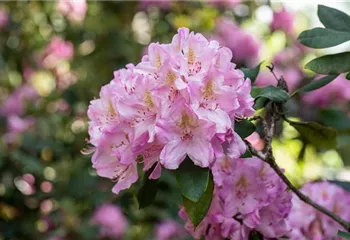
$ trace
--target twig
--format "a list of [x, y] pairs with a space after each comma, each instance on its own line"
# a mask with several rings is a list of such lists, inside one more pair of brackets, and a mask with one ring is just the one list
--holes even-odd
[[256, 156], [260, 159], [269, 164], [270, 166], [288, 187], [291, 191], [297, 195], [302, 201], [310, 205], [319, 211], [323, 213], [328, 216], [341, 225], [348, 231], [350, 231], [350, 222], [346, 221], [331, 211], [320, 205], [315, 202], [296, 188], [289, 180], [284, 174], [283, 172], [277, 164], [273, 155], [272, 148], [272, 139], [274, 135], [275, 131], [275, 125], [277, 120], [281, 118], [280, 113], [276, 112], [278, 106], [274, 106], [274, 103], [266, 108], [265, 118], [263, 122], [265, 134], [266, 149], [266, 154], [260, 152], [253, 148], [251, 144], [247, 141], [245, 141], [247, 146], [252, 154]]

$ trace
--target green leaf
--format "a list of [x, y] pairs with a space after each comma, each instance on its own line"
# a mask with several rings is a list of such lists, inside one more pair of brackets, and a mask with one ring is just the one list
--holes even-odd
[[262, 234], [256, 231], [252, 231], [249, 235], [249, 240], [263, 240], [264, 238]]
[[207, 188], [209, 179], [209, 168], [204, 168], [194, 165], [193, 161], [187, 156], [183, 162], [175, 172], [177, 181], [183, 196], [190, 200], [197, 203]]
[[146, 207], [152, 204], [157, 194], [158, 190], [159, 179], [149, 179], [149, 175], [151, 174], [154, 169], [154, 167], [151, 168], [151, 169], [146, 172], [143, 180], [143, 184], [137, 194], [137, 199], [139, 204], [139, 208], [141, 209]]
[[337, 133], [336, 133], [335, 129], [328, 127], [323, 126], [315, 122], [296, 122], [288, 120], [289, 123], [306, 139], [313, 144], [318, 147], [325, 148], [335, 148], [337, 143], [336, 140]]
[[333, 180], [328, 181], [333, 184], [335, 184], [344, 189], [345, 191], [350, 192], [350, 182], [341, 181]]
[[256, 67], [252, 68], [243, 68], [243, 66], [240, 70], [244, 73], [245, 78], [249, 78], [253, 84], [255, 82], [260, 70], [260, 67], [263, 62], [259, 63]]
[[253, 133], [256, 129], [256, 127], [253, 123], [246, 119], [244, 119], [240, 121], [236, 121], [234, 125], [234, 129], [237, 134], [243, 139], [247, 137]]
[[310, 82], [310, 83], [295, 91], [292, 95], [292, 97], [296, 95], [297, 94], [313, 91], [322, 87], [333, 81], [337, 76], [338, 75], [328, 75], [330, 76], [326, 76], [318, 80], [314, 80]]
[[211, 173], [209, 175], [208, 187], [201, 197], [198, 202], [194, 202], [187, 198], [183, 196], [184, 207], [188, 216], [195, 227], [199, 225], [206, 215], [210, 207], [212, 199], [212, 196], [214, 188], [213, 177]]
[[275, 102], [286, 102], [289, 98], [289, 96], [287, 92], [280, 88], [271, 85], [262, 89], [258, 95], [257, 98], [263, 97]]
[[350, 32], [346, 32], [329, 29], [323, 28], [315, 28], [313, 29], [304, 31], [299, 35], [298, 40], [299, 42], [308, 47], [314, 48], [316, 49], [332, 47], [348, 41], [350, 40]]
[[342, 73], [345, 73], [350, 71], [350, 52], [343, 52], [345, 53], [341, 53], [330, 55], [326, 55], [315, 59], [306, 64], [306, 68], [311, 70], [317, 73], [328, 75], [334, 75]]
[[326, 109], [322, 109], [320, 112], [320, 118], [323, 124], [329, 127], [332, 127], [340, 131], [349, 131], [350, 129], [350, 120], [346, 113], [343, 110], [334, 108], [330, 108]]
[[340, 230], [338, 230], [338, 234], [337, 235], [343, 238], [350, 239], [350, 233], [344, 232]]
[[350, 73], [349, 71], [346, 75], [346, 79], [349, 80], [350, 80]]
[[254, 99], [255, 98], [261, 93], [261, 91], [265, 88], [261, 87], [252, 86], [251, 89], [251, 95]]
[[244, 154], [239, 157], [242, 158], [251, 158], [252, 156], [251, 152], [250, 152], [248, 148]]
[[322, 5], [318, 5], [318, 16], [323, 25], [327, 28], [340, 31], [346, 31], [350, 32], [350, 17], [346, 14], [343, 12], [333, 8]]
[[269, 99], [262, 97], [260, 97], [256, 99], [253, 107], [256, 110], [258, 110], [266, 106], [266, 105], [269, 101]]

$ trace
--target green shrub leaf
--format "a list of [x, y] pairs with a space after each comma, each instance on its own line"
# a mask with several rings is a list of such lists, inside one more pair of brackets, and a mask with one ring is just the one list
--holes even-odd
[[319, 49], [320, 48], [326, 48], [335, 46], [348, 41], [350, 40], [350, 32], [346, 32], [329, 29], [323, 28], [315, 28], [313, 29], [304, 31], [299, 35], [298, 40], [299, 42], [308, 47]]
[[328, 75], [336, 75], [341, 73], [345, 73], [350, 71], [350, 52], [343, 52], [345, 53], [341, 53], [330, 55], [326, 55], [315, 59], [306, 64], [306, 68], [311, 70], [317, 73]]

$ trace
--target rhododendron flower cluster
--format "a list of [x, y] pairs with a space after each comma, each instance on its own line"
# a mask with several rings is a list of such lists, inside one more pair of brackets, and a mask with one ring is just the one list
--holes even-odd
[[[336, 237], [338, 230], [342, 230], [343, 227], [330, 218], [299, 199], [297, 196], [293, 195], [292, 201], [293, 205], [292, 210], [288, 218], [292, 230], [289, 236], [291, 240], [308, 239], [315, 240], [342, 239], [344, 238]], [[350, 221], [350, 213], [349, 209], [350, 201], [350, 193], [336, 185], [328, 182], [316, 182], [307, 184], [300, 190], [318, 204], [326, 208], [346, 221]]]
[[274, 30], [279, 30], [283, 31], [287, 34], [288, 34], [292, 33], [295, 17], [293, 13], [286, 10], [287, 9], [282, 9], [282, 10], [274, 12], [273, 15], [273, 20], [271, 24], [271, 29]]
[[226, 239], [243, 240], [248, 239], [253, 230], [259, 232], [266, 238], [278, 238], [289, 232], [290, 228], [287, 223], [286, 219], [291, 209], [291, 200], [292, 196], [287, 187], [270, 166], [257, 158], [243, 159], [239, 159], [235, 161], [226, 156], [223, 160], [217, 163], [222, 168], [224, 166], [226, 171], [221, 171], [221, 178], [219, 184], [214, 174], [214, 182], [216, 179], [216, 185], [211, 206], [208, 213], [202, 222], [195, 229], [188, 217], [184, 209], [180, 210], [180, 216], [187, 221], [185, 227], [195, 239], [200, 239], [204, 236], [207, 239]]
[[232, 53], [228, 48], [222, 46], [216, 41], [208, 41], [203, 35], [194, 33], [185, 28], [180, 28], [170, 44], [151, 43], [148, 49], [148, 54], [143, 57], [141, 63], [116, 71], [112, 81], [101, 89], [100, 98], [93, 100], [89, 106], [88, 115], [90, 119], [89, 128], [90, 142], [94, 147], [95, 152], [92, 158], [93, 166], [97, 171], [98, 175], [109, 178], [116, 182], [112, 192], [118, 193], [120, 190], [129, 188], [138, 178], [136, 157], [143, 155], [144, 172], [154, 166], [149, 178], [158, 178], [163, 167], [169, 169], [177, 169], [187, 154], [196, 165], [202, 167], [214, 167], [216, 160], [226, 154], [233, 158], [238, 158], [245, 150], [245, 145], [238, 135], [232, 130], [234, 119], [252, 115], [254, 111], [252, 107], [253, 99], [250, 95], [251, 83], [249, 79], [245, 80], [243, 74], [240, 70], [235, 69], [235, 64], [231, 63]]
[[85, 18], [88, 6], [86, 0], [59, 0], [56, 7], [58, 12], [65, 16], [72, 22], [81, 23]]
[[9, 23], [9, 16], [7, 12], [3, 9], [0, 9], [0, 30], [5, 29]]
[[94, 225], [99, 226], [100, 234], [103, 237], [108, 237], [112, 239], [117, 239], [121, 238], [124, 234], [127, 228], [128, 224], [127, 219], [122, 212], [120, 208], [112, 204], [104, 204], [97, 208], [97, 209], [94, 214], [90, 222]]

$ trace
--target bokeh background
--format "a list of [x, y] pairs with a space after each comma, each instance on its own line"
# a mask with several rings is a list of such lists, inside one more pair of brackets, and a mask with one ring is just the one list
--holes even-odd
[[[263, 61], [262, 68], [255, 85], [263, 86], [277, 83], [266, 67], [274, 62], [276, 75], [284, 75], [291, 92], [314, 78], [314, 74], [302, 68], [306, 62], [322, 54], [339, 52], [348, 49], [349, 45], [345, 44], [325, 50], [315, 51], [298, 44], [297, 37], [301, 31], [320, 25], [317, 19], [317, 1], [300, 2], [250, 1], [231, 0], [183, 1], [113, 1], [16, 1], [0, 2], [0, 240], [11, 239], [48, 239], [52, 240], [75, 239], [191, 239], [184, 233], [177, 214], [181, 199], [173, 175], [166, 172], [162, 175], [160, 188], [154, 204], [139, 211], [135, 195], [140, 183], [116, 196], [111, 191], [113, 183], [97, 176], [91, 165], [90, 156], [80, 153], [86, 146], [88, 123], [86, 113], [89, 101], [98, 96], [99, 88], [113, 79], [113, 72], [129, 63], [137, 64], [145, 53], [150, 42], [170, 42], [178, 27], [187, 27], [221, 43], [233, 50], [233, 61], [240, 67], [252, 67]], [[328, 150], [311, 145], [287, 124], [278, 126], [278, 136], [273, 143], [276, 158], [290, 179], [298, 186], [309, 180], [330, 179], [350, 180], [350, 122], [349, 117], [350, 83], [342, 75], [336, 81], [316, 91], [299, 96], [288, 102], [288, 115], [297, 119], [319, 122], [338, 129], [338, 145], [336, 149]], [[256, 148], [263, 148], [262, 132], [260, 128], [248, 138]], [[322, 2], [345, 12], [350, 9], [350, 2]]]

